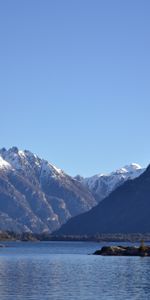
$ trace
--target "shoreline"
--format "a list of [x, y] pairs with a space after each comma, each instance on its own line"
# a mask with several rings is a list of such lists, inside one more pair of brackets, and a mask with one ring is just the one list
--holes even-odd
[[122, 242], [137, 243], [142, 241], [146, 242], [150, 242], [150, 233], [134, 233], [130, 234], [128, 233], [124, 234], [124, 233], [111, 234], [107, 234], [87, 235], [65, 235], [59, 236], [46, 233], [40, 234], [23, 233], [5, 232], [0, 232], [0, 242], [11, 241], [15, 242], [16, 241], [22, 241], [29, 242], [34, 241], [32, 242], [41, 241], [74, 241], [95, 242], [99, 242], [97, 243], [104, 242], [120, 243]]

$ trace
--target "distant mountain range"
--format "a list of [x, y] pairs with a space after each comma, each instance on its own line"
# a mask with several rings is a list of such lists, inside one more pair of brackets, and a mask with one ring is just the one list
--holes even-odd
[[138, 164], [132, 164], [107, 175], [102, 174], [96, 175], [90, 178], [84, 178], [78, 175], [74, 178], [68, 175], [45, 160], [40, 158], [36, 155], [27, 150], [21, 151], [17, 147], [13, 147], [7, 150], [3, 147], [0, 151], [0, 230], [8, 230], [16, 232], [26, 232], [39, 233], [46, 232], [50, 233], [58, 229], [71, 218], [88, 211], [95, 206], [96, 211], [98, 207], [97, 204], [109, 195], [119, 186], [129, 179], [135, 178], [141, 175], [145, 171]]
[[64, 225], [61, 228], [57, 233], [59, 235], [94, 235], [98, 233], [135, 233], [139, 232], [142, 233], [146, 233], [150, 232], [150, 219], [149, 215], [150, 211], [150, 165], [144, 173], [137, 178], [132, 180], [128, 180], [114, 191], [106, 198], [88, 212], [73, 218]]
[[79, 175], [78, 174], [75, 178], [91, 191], [97, 201], [98, 202], [99, 202], [105, 198], [114, 190], [121, 185], [127, 180], [129, 179], [133, 179], [139, 176], [146, 170], [139, 165], [134, 163], [130, 164], [132, 165], [128, 165], [113, 172], [109, 174], [103, 174], [101, 173], [88, 178], [84, 178]]

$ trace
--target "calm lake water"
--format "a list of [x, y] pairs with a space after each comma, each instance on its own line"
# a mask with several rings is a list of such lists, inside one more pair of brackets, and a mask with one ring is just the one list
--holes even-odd
[[87, 255], [100, 248], [101, 244], [86, 242], [53, 242], [27, 243], [17, 242], [15, 243], [9, 243], [9, 248], [0, 248], [0, 300], [22, 300], [26, 299], [35, 300], [110, 300], [131, 300], [143, 300], [150, 299], [150, 257], [106, 257]]

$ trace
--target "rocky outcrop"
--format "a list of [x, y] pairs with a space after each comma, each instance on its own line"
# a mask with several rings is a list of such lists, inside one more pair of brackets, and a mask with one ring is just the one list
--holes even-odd
[[94, 253], [94, 255], [111, 256], [150, 256], [150, 246], [139, 246], [141, 247], [133, 246], [105, 246], [98, 250]]

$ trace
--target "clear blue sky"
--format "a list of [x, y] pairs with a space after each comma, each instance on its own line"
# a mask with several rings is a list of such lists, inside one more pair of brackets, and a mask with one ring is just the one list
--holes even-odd
[[108, 172], [131, 162], [137, 162], [145, 166], [150, 162], [150, 0], [144, 0], [60, 0], [28, 0], [24, 1], [16, 0], [0, 1], [0, 117], [1, 147], [5, 146], [7, 148], [15, 145], [22, 149], [28, 149], [48, 160], [72, 175], [79, 173], [86, 176], [101, 172]]

